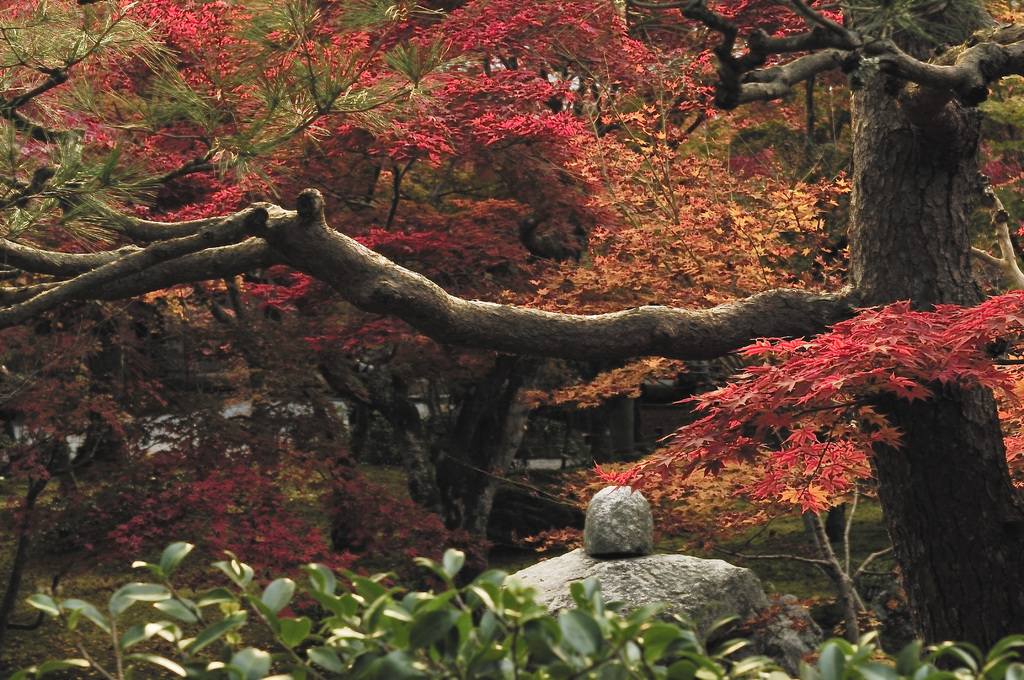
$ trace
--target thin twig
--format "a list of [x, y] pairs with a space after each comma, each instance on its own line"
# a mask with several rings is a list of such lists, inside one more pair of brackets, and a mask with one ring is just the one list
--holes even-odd
[[796, 555], [788, 554], [751, 555], [732, 551], [715, 546], [714, 550], [735, 557], [745, 559], [758, 560], [779, 559], [788, 560], [828, 567], [832, 563], [824, 559], [810, 558]]

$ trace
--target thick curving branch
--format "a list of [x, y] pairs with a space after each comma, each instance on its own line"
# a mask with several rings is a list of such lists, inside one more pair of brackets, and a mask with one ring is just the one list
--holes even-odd
[[0, 237], [0, 263], [33, 273], [64, 277], [82, 274], [114, 261], [125, 255], [141, 250], [136, 246], [129, 245], [112, 251], [102, 251], [94, 253], [68, 253], [46, 250], [23, 244]]
[[[282, 257], [262, 240], [251, 238], [237, 244], [206, 249], [200, 252], [163, 261], [139, 271], [125, 274], [102, 284], [96, 283], [81, 291], [80, 299], [117, 300], [129, 298], [181, 284], [231, 277], [282, 263]], [[14, 287], [0, 287], [0, 309], [30, 300], [42, 293], [62, 286], [62, 282], [48, 282]]]
[[145, 220], [116, 213], [111, 213], [104, 216], [111, 228], [134, 240], [143, 241], [160, 241], [184, 237], [196, 234], [202, 229], [211, 227], [224, 219], [219, 217], [169, 223]]
[[839, 68], [849, 57], [848, 53], [834, 49], [799, 57], [783, 65], [752, 71], [746, 75], [745, 80], [733, 96], [733, 102], [737, 105], [761, 101], [770, 101], [782, 98], [788, 94], [794, 85], [808, 80], [819, 73]]
[[23, 299], [18, 288], [0, 288], [0, 328], [15, 325], [68, 301], [86, 299], [120, 299], [187, 282], [223, 277], [274, 264], [285, 264], [323, 280], [354, 305], [366, 311], [398, 317], [439, 342], [523, 354], [597, 360], [650, 355], [691, 359], [718, 357], [761, 337], [805, 336], [821, 332], [830, 324], [852, 315], [857, 299], [850, 293], [826, 294], [797, 290], [774, 290], [702, 311], [651, 305], [597, 316], [563, 314], [454, 297], [423, 276], [402, 267], [331, 228], [325, 222], [323, 196], [314, 189], [301, 193], [294, 212], [269, 204], [259, 204], [228, 217], [190, 237], [152, 244], [147, 248], [113, 251], [112, 260], [63, 283], [47, 284]]
[[132, 297], [182, 284], [218, 279], [229, 279], [233, 276], [280, 264], [286, 264], [281, 255], [260, 239], [250, 238], [239, 243], [220, 247], [209, 248], [199, 252], [160, 262], [143, 270], [127, 274], [92, 291], [89, 298], [99, 300], [118, 300]]
[[851, 296], [792, 290], [771, 291], [706, 310], [688, 310], [657, 306], [648, 306], [593, 316], [556, 313], [453, 297], [427, 278], [403, 268], [326, 226], [322, 194], [308, 189], [299, 196], [297, 213], [280, 212], [255, 232], [297, 268], [333, 286], [346, 300], [366, 311], [398, 317], [439, 342], [503, 351], [569, 358], [606, 359], [651, 355], [679, 358], [711, 358], [743, 346], [758, 337], [799, 336], [822, 332], [826, 326], [852, 314], [854, 302]]
[[[927, 101], [928, 116], [955, 98], [967, 106], [976, 106], [986, 99], [992, 84], [1009, 75], [1024, 75], [1024, 32], [1017, 26], [977, 32], [967, 44], [951, 49], [931, 61], [922, 61], [906, 53], [889, 40], [866, 41], [859, 47], [852, 38], [845, 46], [842, 40], [834, 39], [833, 49], [804, 56], [779, 66], [749, 70], [736, 85], [721, 81], [718, 87], [730, 90], [728, 103], [737, 105], [754, 101], [767, 101], [784, 96], [791, 86], [819, 72], [845, 66], [861, 58], [877, 59], [880, 70], [918, 88], [910, 90], [914, 98]], [[793, 50], [767, 42], [760, 42], [752, 35], [748, 40], [751, 50], [767, 54], [779, 54]], [[827, 40], [817, 45], [808, 35], [798, 36], [797, 44], [807, 45], [806, 50], [827, 46]], [[819, 31], [821, 35], [834, 35]]]
[[929, 89], [948, 92], [968, 106], [976, 106], [986, 99], [992, 84], [1009, 75], [1024, 75], [1024, 38], [1020, 27], [1006, 27], [997, 31], [987, 30], [978, 33], [965, 45], [949, 50], [931, 62], [920, 61], [904, 52], [891, 41], [879, 41], [865, 45], [864, 52], [866, 56], [877, 58], [881, 69], [888, 74]]

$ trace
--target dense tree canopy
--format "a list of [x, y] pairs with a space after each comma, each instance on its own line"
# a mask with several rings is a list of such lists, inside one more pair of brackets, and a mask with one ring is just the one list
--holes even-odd
[[[283, 393], [265, 382], [273, 361], [296, 362], [351, 398], [373, 407], [407, 433], [410, 471], [426, 460], [406, 378], [425, 367], [468, 366], [449, 391], [464, 396], [452, 439], [438, 463], [473, 467], [467, 449], [487, 449], [495, 466], [517, 448], [525, 410], [520, 393], [538, 381], [539, 365], [493, 352], [604, 362], [646, 357], [700, 359], [720, 356], [761, 338], [814, 336], [865, 306], [910, 301], [840, 327], [811, 346], [784, 343], [757, 352], [796, 355], [755, 389], [776, 394], [739, 420], [725, 393], [712, 432], [732, 431], [741, 457], [772, 456], [781, 477], [796, 463], [819, 472], [817, 487], [768, 488], [813, 507], [846, 476], [874, 475], [920, 634], [989, 644], [1024, 627], [1024, 510], [1008, 472], [992, 378], [976, 362], [992, 341], [1016, 332], [1017, 297], [961, 318], [946, 305], [973, 306], [982, 300], [974, 258], [1016, 270], [1006, 212], [989, 196], [1001, 257], [972, 246], [972, 216], [985, 185], [979, 174], [982, 103], [1005, 77], [1024, 73], [1024, 41], [1013, 23], [996, 25], [982, 3], [883, 2], [844, 7], [803, 2], [437, 2], [202, 2], [163, 0], [142, 5], [109, 2], [13, 3], [0, 14], [3, 215], [1, 317], [18, 377], [30, 376], [27, 346], [68, 336], [104, 314], [85, 302], [137, 299], [154, 317], [132, 327], [139, 339], [204, 319], [234, 329], [231, 340], [205, 346], [211, 356], [229, 348], [243, 358], [246, 387], [279, 419]], [[769, 113], [792, 122], [803, 108], [806, 144], [800, 181], [780, 179], [786, 139], [743, 155], [728, 174], [693, 133], [740, 106], [759, 122]], [[844, 181], [830, 164], [846, 123], [833, 107], [828, 125], [815, 119], [815, 86], [837, 90], [851, 84], [852, 167]], [[889, 356], [911, 330], [919, 344], [908, 375], [836, 360], [837, 337], [849, 342], [846, 353]], [[424, 505], [444, 495], [449, 528], [469, 527], [472, 479], [452, 473], [450, 488], [419, 488]], [[322, 461], [332, 447], [328, 411], [311, 398], [316, 433], [287, 443]], [[913, 310], [953, 317], [973, 329], [963, 357], [926, 364], [957, 329]], [[849, 183], [849, 285], [841, 288], [839, 244], [830, 237]], [[67, 467], [65, 451], [43, 461], [35, 450], [17, 462], [36, 481]], [[84, 398], [83, 431], [121, 428], [126, 420]], [[768, 409], [822, 400], [818, 419], [764, 419]], [[311, 353], [266, 351], [271, 332], [302, 341]], [[437, 343], [487, 351], [472, 353], [436, 346], [389, 321], [365, 314], [399, 319]], [[841, 374], [821, 376], [828, 361], [858, 375], [849, 398]], [[684, 463], [713, 468], [704, 440]], [[789, 96], [797, 84], [805, 85], [805, 107]], [[352, 366], [388, 367], [368, 378]], [[843, 439], [856, 424], [867, 434]]]

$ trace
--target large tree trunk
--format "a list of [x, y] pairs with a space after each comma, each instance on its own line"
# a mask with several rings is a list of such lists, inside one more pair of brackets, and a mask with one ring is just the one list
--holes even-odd
[[895, 549], [917, 633], [930, 642], [952, 639], [974, 643], [986, 649], [1006, 634], [1024, 632], [1024, 518], [1019, 497], [1010, 484], [997, 414], [990, 392], [936, 387], [939, 396], [927, 402], [910, 403], [890, 397], [882, 406], [903, 433], [902, 448], [879, 451], [874, 460], [885, 521]]
[[[989, 392], [937, 387], [934, 399], [910, 403], [894, 398], [882, 399], [881, 408], [903, 432], [900, 449], [878, 450], [874, 463], [885, 522], [892, 538], [917, 632], [930, 642], [952, 639], [988, 646], [1005, 634], [1024, 631], [1024, 507], [1009, 478], [995, 401]], [[851, 250], [854, 281], [865, 302], [872, 305], [910, 298], [921, 308], [938, 303], [975, 304], [981, 297], [971, 272], [970, 217], [979, 186], [977, 166], [979, 115], [951, 101], [932, 111], [905, 96], [899, 101], [886, 91], [884, 78], [879, 78], [854, 96], [854, 204]], [[930, 93], [917, 91], [910, 96], [928, 97]]]

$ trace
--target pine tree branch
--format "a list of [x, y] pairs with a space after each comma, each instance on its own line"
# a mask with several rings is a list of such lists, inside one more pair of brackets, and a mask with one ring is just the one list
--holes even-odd
[[93, 253], [66, 253], [47, 250], [23, 244], [4, 238], [0, 238], [0, 259], [4, 263], [32, 273], [56, 276], [72, 276], [85, 273], [112, 262], [130, 253], [141, 251], [139, 247], [130, 245], [111, 251], [104, 251]]
[[28, 300], [10, 306], [0, 312], [0, 327], [8, 327], [22, 323], [44, 311], [73, 300], [91, 297], [93, 292], [108, 284], [166, 262], [213, 247], [229, 244], [237, 240], [253, 229], [254, 225], [266, 219], [267, 210], [260, 206], [255, 206], [223, 219], [218, 224], [203, 228], [193, 236], [157, 242], [145, 248], [126, 251], [120, 256], [72, 279], [42, 292]]
[[47, 143], [61, 143], [68, 139], [69, 135], [78, 133], [70, 131], [54, 131], [23, 116], [18, 110], [36, 98], [68, 81], [68, 73], [72, 67], [80, 63], [81, 59], [76, 59], [59, 68], [39, 68], [35, 69], [48, 76], [45, 80], [34, 88], [14, 97], [7, 99], [0, 99], [0, 116], [10, 121], [16, 129], [28, 135], [32, 138]]
[[166, 173], [155, 180], [158, 183], [162, 184], [181, 177], [197, 173], [211, 171], [215, 168], [210, 162], [214, 154], [212, 151], [199, 158], [192, 159], [184, 163], [179, 167]]
[[161, 222], [136, 218], [111, 211], [99, 217], [114, 230], [135, 241], [160, 241], [193, 235], [222, 221], [223, 217], [215, 217], [176, 222]]
[[[1024, 26], [1003, 26], [977, 32], [965, 43], [947, 51], [931, 61], [922, 61], [903, 51], [891, 40], [870, 40], [821, 14], [802, 0], [793, 0], [793, 9], [811, 28], [808, 32], [786, 37], [772, 37], [757, 29], [742, 37], [747, 50], [737, 56], [736, 44], [740, 37], [738, 26], [728, 18], [709, 9], [703, 0], [659, 3], [640, 0], [628, 0], [629, 6], [652, 10], [676, 9], [687, 19], [700, 22], [722, 36], [713, 50], [719, 62], [715, 101], [720, 108], [731, 109], [745, 103], [774, 100], [785, 96], [794, 85], [824, 71], [840, 68], [849, 69], [865, 58], [876, 60], [882, 71], [913, 86], [906, 88], [901, 105], [915, 119], [925, 120], [954, 98], [968, 106], [975, 106], [985, 100], [992, 84], [1009, 75], [1024, 75]], [[762, 68], [770, 56], [804, 51], [811, 52], [784, 64]]]
[[734, 91], [729, 93], [728, 103], [733, 107], [748, 103], [780, 99], [788, 94], [796, 84], [806, 81], [820, 73], [833, 70], [842, 66], [849, 57], [849, 53], [832, 49], [799, 57], [783, 65], [752, 71], [746, 74], [744, 82]]
[[852, 315], [857, 301], [850, 292], [828, 294], [799, 290], [774, 290], [705, 310], [649, 306], [596, 315], [563, 314], [454, 297], [427, 278], [402, 267], [326, 225], [323, 196], [313, 189], [299, 195], [297, 212], [262, 203], [229, 216], [192, 236], [155, 243], [143, 249], [129, 250], [74, 279], [51, 286], [27, 300], [0, 309], [0, 327], [11, 326], [71, 300], [125, 298], [180, 283], [229, 276], [260, 266], [283, 263], [325, 281], [353, 304], [366, 311], [398, 317], [439, 342], [523, 354], [593, 359], [659, 356], [674, 358], [708, 358], [722, 355], [760, 337], [804, 336], [824, 331], [828, 325]]
[[563, 314], [457, 298], [450, 295], [428, 279], [399, 266], [325, 225], [323, 196], [316, 190], [306, 190], [299, 196], [297, 213], [283, 212], [281, 218], [269, 220], [267, 229], [255, 232], [298, 268], [332, 286], [347, 300], [365, 311], [399, 317], [439, 342], [504, 351], [562, 357], [604, 359], [654, 355], [675, 358], [707, 358], [719, 356], [756, 338], [813, 334], [852, 313], [852, 300], [848, 295], [815, 293], [797, 290], [775, 290], [706, 310], [686, 310], [653, 305], [594, 316]]
[[2, 182], [16, 191], [13, 195], [0, 203], [0, 211], [12, 207], [24, 208], [27, 204], [28, 199], [44, 191], [49, 181], [56, 172], [48, 166], [42, 166], [36, 169], [29, 184], [7, 180]]

